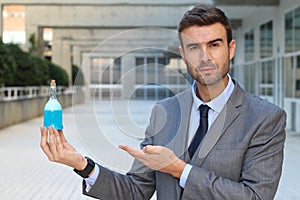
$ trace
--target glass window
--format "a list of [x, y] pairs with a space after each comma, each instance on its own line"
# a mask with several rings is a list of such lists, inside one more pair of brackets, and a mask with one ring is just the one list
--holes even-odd
[[296, 92], [295, 97], [299, 98], [300, 96], [300, 55], [299, 55], [295, 57], [296, 59], [296, 63], [295, 61], [296, 65], [295, 70], [296, 71], [295, 76], [295, 91], [296, 89], [295, 94]]
[[300, 7], [297, 8], [285, 14], [285, 51], [286, 53], [298, 51], [300, 50]]
[[286, 13], [285, 18], [285, 51], [288, 52], [292, 52], [293, 50], [293, 12], [288, 12], [290, 13]]
[[136, 57], [136, 67], [135, 69], [136, 73], [135, 71], [136, 75], [136, 83], [139, 84], [143, 84], [144, 82], [144, 67], [145, 69], [144, 64], [144, 57]]
[[245, 88], [247, 91], [252, 93], [255, 94], [255, 82], [256, 78], [255, 71], [255, 64], [246, 64], [245, 67], [244, 79], [245, 81]]
[[116, 84], [120, 82], [121, 68], [121, 59], [119, 58], [116, 59], [112, 58], [94, 58], [92, 59], [91, 76], [91, 83], [94, 84]]
[[136, 57], [136, 70], [135, 68], [136, 76], [136, 83], [138, 86], [138, 88], [135, 92], [134, 96], [139, 99], [159, 99], [171, 96], [181, 91], [186, 88], [187, 84], [186, 77], [187, 70], [181, 58], [174, 58], [155, 56], [146, 56], [144, 57]]
[[158, 82], [161, 84], [167, 84], [168, 82], [168, 78], [165, 67], [167, 64], [168, 59], [165, 57], [159, 57], [158, 60], [158, 70], [157, 68], [158, 74]]
[[117, 58], [115, 59], [114, 59], [110, 66], [112, 75], [112, 80], [110, 80], [110, 83], [116, 84], [120, 84], [121, 80], [120, 81], [121, 75], [121, 58]]
[[26, 42], [25, 21], [25, 6], [21, 5], [4, 5], [3, 8], [2, 12], [3, 22], [3, 33], [2, 38], [4, 43], [25, 44]]
[[157, 82], [156, 79], [157, 74], [155, 72], [156, 67], [154, 66], [156, 66], [155, 62], [155, 58], [153, 57], [147, 57], [147, 76], [144, 78], [146, 78], [146, 82], [152, 84], [152, 83], [156, 83]]
[[295, 10], [295, 24], [294, 22], [295, 26], [294, 24], [295, 30], [295, 42], [294, 40], [295, 47], [295, 51], [299, 51], [300, 49], [300, 6], [299, 8]]
[[285, 58], [285, 67], [284, 65], [285, 73], [285, 95], [286, 97], [295, 98], [299, 98], [300, 96], [300, 55], [296, 56], [293, 56]]
[[249, 32], [245, 33], [245, 48], [244, 46], [245, 52], [245, 61], [250, 61], [254, 60], [254, 29], [251, 29]]
[[259, 94], [265, 96], [272, 96], [273, 94], [273, 90], [274, 84], [273, 86], [274, 80], [274, 63], [271, 59], [271, 61], [266, 61], [261, 63], [260, 80], [260, 90]]
[[267, 23], [260, 26], [260, 57], [263, 58], [270, 57], [272, 56], [273, 48], [273, 22], [271, 21]]
[[293, 61], [293, 57], [287, 57], [289, 58], [285, 58], [284, 66], [285, 82], [285, 96], [288, 97], [294, 97], [294, 85], [293, 76], [292, 76], [294, 73], [293, 67], [294, 63]]

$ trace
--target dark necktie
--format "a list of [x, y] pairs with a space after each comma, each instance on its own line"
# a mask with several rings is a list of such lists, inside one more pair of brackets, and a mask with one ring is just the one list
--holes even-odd
[[190, 157], [191, 158], [192, 158], [199, 145], [204, 137], [207, 131], [208, 127], [208, 111], [210, 107], [206, 105], [200, 105], [199, 109], [200, 111], [200, 123], [198, 127], [197, 131], [188, 149]]

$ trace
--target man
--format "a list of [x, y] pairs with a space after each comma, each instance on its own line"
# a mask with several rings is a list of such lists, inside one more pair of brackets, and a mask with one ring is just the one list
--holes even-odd
[[[222, 11], [214, 7], [197, 5], [186, 13], [180, 22], [178, 31], [181, 43], [180, 52], [190, 74], [195, 80], [192, 88], [177, 95], [159, 102], [153, 109], [149, 125], [146, 130], [146, 136], [141, 145], [141, 151], [122, 144], [120, 148], [136, 158], [130, 171], [125, 175], [114, 172], [97, 164], [95, 166], [91, 159], [85, 158], [75, 151], [73, 147], [68, 144], [62, 133], [50, 128], [41, 128], [42, 135], [41, 147], [50, 160], [68, 165], [85, 178], [83, 182], [83, 193], [101, 199], [150, 199], [154, 192], [157, 191], [157, 199], [204, 199], [227, 199], [231, 200], [258, 199], [266, 200], [273, 199], [277, 189], [282, 170], [286, 115], [284, 111], [276, 106], [246, 92], [229, 76], [230, 61], [235, 53], [235, 42], [232, 38], [232, 33], [229, 20]], [[206, 109], [206, 114], [199, 114], [199, 106]], [[199, 133], [197, 131], [200, 119]], [[48, 131], [50, 136], [48, 141]]]

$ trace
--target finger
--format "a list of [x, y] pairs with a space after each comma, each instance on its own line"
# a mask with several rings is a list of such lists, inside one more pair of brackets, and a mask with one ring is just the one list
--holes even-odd
[[40, 145], [44, 153], [45, 153], [49, 160], [53, 160], [53, 156], [50, 149], [48, 141], [48, 130], [44, 127], [40, 127], [41, 136], [41, 140]]
[[62, 142], [67, 142], [67, 141], [64, 135], [62, 130], [59, 130], [58, 132], [61, 138], [61, 142], [64, 143]]
[[130, 147], [126, 145], [121, 144], [120, 146], [119, 144], [119, 148], [123, 150], [128, 152], [129, 150], [130, 152]]
[[54, 130], [55, 139], [56, 143], [56, 147], [58, 154], [62, 153], [64, 150], [64, 145], [63, 147], [61, 136], [64, 134], [60, 134], [63, 132], [61, 131]]
[[50, 151], [51, 151], [53, 155], [55, 160], [57, 159], [57, 150], [56, 141], [56, 137], [54, 131], [55, 131], [53, 127], [49, 126], [51, 127], [48, 127], [49, 133], [49, 141]]
[[70, 145], [66, 139], [62, 130], [61, 130], [59, 131], [58, 131], [60, 136], [61, 142], [64, 148], [70, 150], [74, 150], [75, 152], [75, 148], [71, 145]]
[[133, 148], [129, 146], [125, 145], [119, 145], [119, 149], [120, 148], [128, 153], [132, 156], [136, 158], [139, 157], [140, 157], [145, 154], [144, 153], [142, 150]]

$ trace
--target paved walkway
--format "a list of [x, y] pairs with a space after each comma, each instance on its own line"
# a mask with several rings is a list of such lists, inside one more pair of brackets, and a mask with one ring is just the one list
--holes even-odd
[[[57, 164], [49, 162], [39, 147], [40, 137], [39, 128], [42, 124], [43, 119], [40, 117], [0, 130], [0, 153], [1, 163], [0, 172], [1, 176], [0, 183], [0, 199], [15, 200], [29, 200], [34, 199], [38, 200], [59, 199], [67, 200], [86, 199], [92, 199], [81, 195], [81, 178], [75, 174], [70, 168]], [[148, 120], [149, 115], [153, 102], [149, 101], [137, 102], [99, 101], [95, 103], [91, 102], [73, 107], [64, 110], [64, 117], [65, 133], [68, 140], [75, 146], [77, 150], [85, 155], [89, 155], [102, 164], [106, 166], [121, 172], [127, 171], [131, 165], [132, 159], [126, 154], [117, 148], [118, 144], [125, 143], [137, 148]], [[294, 135], [288, 132], [285, 150], [284, 171], [275, 200], [296, 200], [300, 199], [300, 195], [299, 191], [300, 185], [300, 136]]]

